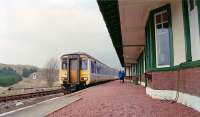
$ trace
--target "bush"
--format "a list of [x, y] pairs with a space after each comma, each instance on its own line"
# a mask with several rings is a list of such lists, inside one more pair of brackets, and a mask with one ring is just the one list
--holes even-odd
[[30, 69], [24, 68], [22, 74], [23, 77], [29, 77], [32, 73], [37, 72], [37, 69], [36, 68], [32, 68]]
[[17, 71], [15, 71], [11, 68], [7, 67], [9, 68], [4, 68], [0, 69], [0, 86], [7, 86], [12, 85], [18, 82], [19, 81], [23, 80], [22, 79], [20, 75], [15, 72]]

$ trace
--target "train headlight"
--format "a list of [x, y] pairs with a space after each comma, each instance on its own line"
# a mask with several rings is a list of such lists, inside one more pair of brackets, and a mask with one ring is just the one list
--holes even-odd
[[80, 79], [86, 81], [88, 78], [87, 77], [83, 77]]
[[67, 81], [69, 79], [66, 77], [62, 77], [62, 81]]

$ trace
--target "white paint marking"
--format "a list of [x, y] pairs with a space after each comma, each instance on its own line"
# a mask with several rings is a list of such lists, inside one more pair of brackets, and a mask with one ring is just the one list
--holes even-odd
[[56, 98], [51, 98], [51, 99], [40, 102], [37, 103], [29, 106], [24, 107], [14, 110], [0, 114], [0, 117], [10, 114], [16, 112], [29, 108], [30, 108], [42, 103], [47, 102], [54, 100], [58, 98], [61, 98], [59, 97], [54, 97]]

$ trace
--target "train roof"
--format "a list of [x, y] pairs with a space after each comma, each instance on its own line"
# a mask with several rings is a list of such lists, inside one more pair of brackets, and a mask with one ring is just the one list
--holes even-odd
[[84, 52], [73, 52], [75, 53], [66, 54], [62, 55], [61, 58], [65, 56], [76, 55], [84, 55], [90, 58], [95, 59], [95, 58]]
[[103, 63], [92, 56], [84, 52], [73, 52], [75, 53], [65, 54], [60, 57], [63, 58], [64, 56], [75, 55], [84, 55], [88, 57], [89, 58], [93, 59], [106, 66], [113, 69], [118, 70], [116, 69], [111, 67]]

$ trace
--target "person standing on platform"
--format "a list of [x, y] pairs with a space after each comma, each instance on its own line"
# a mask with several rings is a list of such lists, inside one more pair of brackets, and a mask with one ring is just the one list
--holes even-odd
[[118, 73], [118, 76], [121, 83], [122, 81], [122, 73], [121, 69]]
[[122, 70], [120, 70], [118, 74], [118, 76], [120, 80], [120, 82], [124, 83], [125, 72]]
[[122, 81], [124, 84], [125, 73], [124, 69], [122, 72]]

